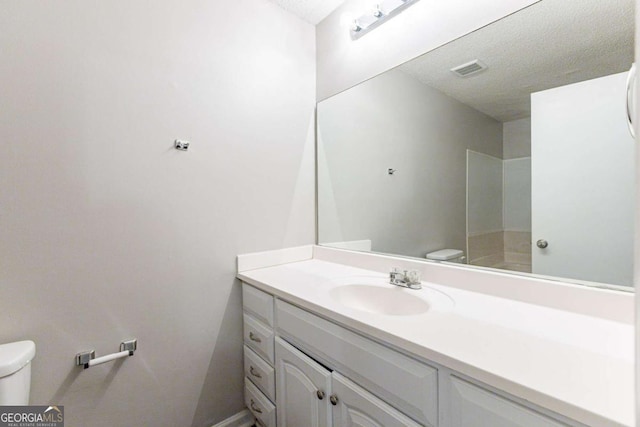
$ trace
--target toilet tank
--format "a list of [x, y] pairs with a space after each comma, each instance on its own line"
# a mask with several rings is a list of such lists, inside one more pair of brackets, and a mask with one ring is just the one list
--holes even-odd
[[455, 249], [443, 249], [433, 252], [427, 253], [426, 256], [427, 259], [438, 261], [442, 261], [458, 263], [465, 263], [466, 259], [463, 251]]
[[11, 405], [29, 405], [29, 400], [31, 377], [31, 361], [35, 355], [35, 343], [32, 341], [22, 341], [18, 342], [10, 343], [0, 345], [0, 406]]

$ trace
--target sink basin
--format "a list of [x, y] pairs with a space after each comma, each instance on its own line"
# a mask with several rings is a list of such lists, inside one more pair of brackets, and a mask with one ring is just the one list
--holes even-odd
[[375, 285], [363, 284], [350, 284], [338, 286], [329, 291], [331, 298], [343, 305], [361, 311], [378, 314], [391, 315], [414, 315], [426, 313], [432, 307], [429, 303], [419, 296], [419, 291], [411, 290], [391, 285], [384, 287]]
[[388, 284], [388, 277], [375, 275], [364, 275], [360, 276], [349, 276], [333, 279], [328, 283], [329, 289], [325, 288], [316, 296], [321, 300], [326, 298], [327, 303], [334, 302], [344, 307], [366, 313], [391, 316], [412, 316], [435, 312], [447, 312], [453, 309], [455, 304], [452, 298], [440, 290], [428, 285], [423, 284], [423, 288], [418, 291]]

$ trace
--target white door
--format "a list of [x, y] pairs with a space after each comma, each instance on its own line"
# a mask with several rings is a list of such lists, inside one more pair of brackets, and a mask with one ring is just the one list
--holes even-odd
[[281, 339], [277, 336], [275, 340], [276, 378], [276, 391], [277, 423], [278, 427], [331, 427], [331, 422], [329, 397], [331, 393], [331, 373], [326, 369], [310, 358]]
[[[634, 163], [635, 147], [627, 127], [625, 106], [627, 73], [621, 73], [532, 94], [532, 271], [538, 274], [623, 285], [632, 285], [634, 201], [635, 187]], [[538, 247], [537, 240], [547, 241], [547, 248]]]
[[416, 423], [390, 406], [336, 372], [333, 372], [331, 403], [334, 404], [333, 411], [333, 423], [334, 427], [421, 427]]

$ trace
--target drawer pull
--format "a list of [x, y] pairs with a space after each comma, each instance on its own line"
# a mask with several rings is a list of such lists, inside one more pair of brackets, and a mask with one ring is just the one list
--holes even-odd
[[261, 414], [263, 411], [258, 407], [256, 405], [253, 399], [251, 399], [250, 406], [251, 410], [257, 413]]
[[332, 405], [336, 406], [338, 403], [338, 397], [334, 394], [330, 396], [330, 401]]
[[255, 370], [253, 366], [250, 366], [250, 373], [251, 375], [256, 377], [257, 378], [262, 378], [262, 375], [258, 372]]
[[321, 390], [318, 390], [317, 392], [317, 396], [319, 400], [323, 400], [325, 396], [325, 392]]
[[263, 342], [261, 341], [263, 340], [252, 332], [249, 333], [249, 338], [253, 341], [259, 343]]

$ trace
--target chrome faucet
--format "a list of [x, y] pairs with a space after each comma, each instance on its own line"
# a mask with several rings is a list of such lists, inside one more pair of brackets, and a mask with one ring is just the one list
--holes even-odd
[[389, 274], [389, 283], [394, 285], [408, 288], [417, 290], [422, 288], [419, 271], [415, 270], [405, 270], [401, 271], [397, 268], [393, 268]]

